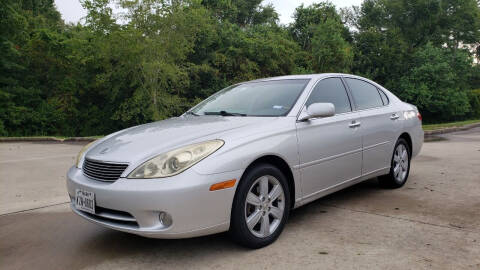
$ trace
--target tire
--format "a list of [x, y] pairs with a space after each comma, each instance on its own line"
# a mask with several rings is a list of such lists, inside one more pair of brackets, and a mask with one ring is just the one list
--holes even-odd
[[287, 182], [287, 179], [280, 169], [270, 164], [259, 164], [247, 170], [238, 185], [232, 207], [230, 229], [229, 233], [234, 241], [243, 246], [255, 249], [266, 246], [274, 242], [280, 235], [288, 218], [290, 210], [290, 195]]
[[389, 188], [399, 188], [403, 186], [407, 182], [409, 174], [410, 168], [411, 154], [411, 150], [406, 140], [400, 137], [396, 142], [392, 156], [390, 170], [389, 174], [379, 177], [379, 182], [382, 187]]

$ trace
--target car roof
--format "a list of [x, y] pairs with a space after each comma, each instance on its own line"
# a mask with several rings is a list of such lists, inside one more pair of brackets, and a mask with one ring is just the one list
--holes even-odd
[[360, 79], [368, 82], [383, 90], [383, 91], [388, 93], [389, 100], [390, 99], [395, 98], [393, 99], [401, 100], [400, 99], [387, 89], [381, 85], [371, 80], [357, 75], [342, 73], [321, 73], [317, 74], [313, 74], [291, 75], [281, 76], [266, 78], [258, 79], [250, 81], [238, 83], [241, 84], [253, 82], [271, 81], [280, 80], [286, 80], [291, 79], [289, 80], [300, 79], [315, 79], [315, 80], [327, 77], [337, 76], [338, 77], [347, 77]]
[[271, 81], [277, 80], [296, 79], [317, 79], [325, 77], [336, 76], [345, 76], [356, 77], [364, 79], [364, 78], [354, 75], [350, 74], [338, 73], [322, 73], [318, 74], [312, 74], [292, 75], [280, 76], [267, 78], [263, 78], [250, 81], [247, 82]]

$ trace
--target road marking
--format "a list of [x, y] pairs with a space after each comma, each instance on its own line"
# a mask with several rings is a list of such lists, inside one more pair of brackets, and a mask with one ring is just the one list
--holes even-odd
[[0, 164], [7, 163], [13, 163], [17, 162], [32, 161], [37, 160], [50, 159], [59, 158], [68, 157], [72, 157], [72, 158], [76, 155], [69, 154], [71, 155], [61, 155], [53, 156], [41, 157], [25, 159], [9, 160], [4, 161], [0, 161]]
[[10, 215], [16, 214], [24, 212], [36, 210], [51, 207], [65, 204], [72, 203], [69, 201], [65, 202], [64, 202], [47, 205], [42, 206], [28, 209], [20, 210], [17, 211], [0, 214], [0, 217]]

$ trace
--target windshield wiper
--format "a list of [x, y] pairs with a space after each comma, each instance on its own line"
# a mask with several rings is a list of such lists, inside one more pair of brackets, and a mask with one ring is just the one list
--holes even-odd
[[188, 111], [184, 114], [190, 115], [199, 116], [199, 115], [191, 111]]
[[247, 116], [247, 114], [239, 113], [229, 112], [222, 110], [223, 111], [211, 112], [204, 112], [205, 115], [213, 115], [230, 116]]

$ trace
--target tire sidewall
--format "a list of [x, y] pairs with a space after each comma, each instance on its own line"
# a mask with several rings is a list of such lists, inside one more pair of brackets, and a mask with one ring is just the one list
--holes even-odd
[[[278, 238], [282, 231], [288, 218], [290, 209], [290, 195], [287, 180], [283, 173], [275, 166], [268, 164], [259, 164], [247, 171], [241, 179], [236, 191], [232, 207], [231, 218], [230, 232], [236, 241], [245, 246], [252, 248], [259, 248], [267, 245], [273, 242]], [[264, 238], [259, 238], [251, 233], [247, 226], [244, 213], [245, 209], [246, 197], [251, 187], [258, 178], [265, 175], [270, 175], [275, 177], [280, 183], [284, 191], [285, 203], [285, 208], [281, 222], [274, 233]]]

